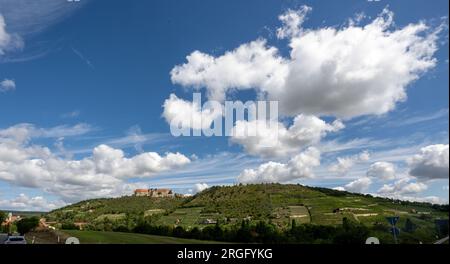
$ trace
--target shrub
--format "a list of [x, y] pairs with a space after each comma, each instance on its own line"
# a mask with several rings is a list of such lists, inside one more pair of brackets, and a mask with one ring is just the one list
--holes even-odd
[[17, 231], [22, 235], [23, 235], [29, 232], [33, 229], [37, 227], [39, 223], [39, 218], [37, 217], [31, 217], [29, 218], [25, 218], [21, 220], [16, 223]]
[[66, 230], [79, 230], [79, 229], [74, 223], [68, 222], [66, 222], [61, 225], [61, 229]]

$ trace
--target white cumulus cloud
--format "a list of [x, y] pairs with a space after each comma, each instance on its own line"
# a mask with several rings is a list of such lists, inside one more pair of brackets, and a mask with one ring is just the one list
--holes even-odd
[[209, 99], [221, 101], [225, 99], [226, 92], [231, 89], [251, 89], [257, 87], [266, 87], [281, 86], [288, 72], [288, 67], [284, 59], [278, 56], [278, 50], [273, 47], [266, 47], [266, 41], [261, 39], [240, 46], [235, 50], [227, 52], [224, 55], [217, 58], [199, 51], [195, 51], [187, 56], [187, 63], [182, 65], [175, 66], [171, 72], [171, 78], [172, 82], [186, 86], [192, 86], [198, 89], [204, 87], [208, 87], [208, 95]]
[[174, 123], [174, 125], [178, 125], [183, 128], [195, 129], [198, 130], [205, 129], [209, 128], [214, 120], [218, 117], [222, 116], [222, 111], [216, 111], [212, 108], [201, 109], [203, 107], [195, 102], [190, 102], [179, 98], [175, 95], [171, 94], [169, 98], [170, 99], [166, 99], [163, 105], [164, 110], [163, 115], [168, 124]]
[[410, 178], [405, 177], [391, 184], [386, 184], [381, 187], [378, 191], [378, 193], [383, 195], [385, 196], [392, 197], [400, 195], [406, 195], [417, 194], [427, 190], [428, 186], [426, 184], [419, 182], [411, 182]]
[[434, 55], [438, 48], [439, 34], [444, 27], [431, 28], [423, 22], [411, 23], [403, 27], [394, 27], [393, 13], [386, 9], [372, 21], [365, 25], [350, 24], [342, 27], [325, 27], [314, 29], [306, 29], [301, 27], [306, 14], [311, 8], [303, 7], [298, 11], [290, 10], [280, 16], [283, 26], [277, 32], [279, 37], [289, 39], [290, 53], [289, 58], [281, 57], [277, 48], [268, 46], [265, 40], [260, 39], [252, 42], [243, 44], [237, 48], [217, 57], [197, 51], [190, 54], [185, 64], [175, 66], [171, 73], [172, 82], [180, 85], [197, 89], [206, 88], [210, 99], [224, 100], [228, 91], [234, 90], [255, 89], [262, 97], [279, 102], [281, 114], [292, 116], [300, 114], [327, 115], [347, 118], [370, 114], [380, 115], [394, 109], [397, 103], [406, 100], [406, 87], [437, 64]]
[[79, 129], [69, 130], [64, 126], [47, 129], [42, 129], [29, 125], [25, 126], [21, 125], [0, 130], [0, 180], [19, 186], [36, 188], [48, 193], [56, 195], [67, 201], [76, 201], [84, 198], [101, 197], [107, 197], [129, 193], [135, 185], [126, 183], [126, 179], [135, 178], [150, 177], [159, 173], [177, 169], [189, 163], [190, 159], [179, 153], [168, 153], [161, 155], [155, 152], [145, 152], [128, 158], [123, 151], [106, 145], [100, 145], [94, 148], [91, 155], [81, 159], [65, 159], [58, 156], [46, 147], [38, 145], [32, 143], [32, 135], [46, 137], [60, 135], [70, 135], [75, 132], [80, 132]]
[[8, 79], [4, 79], [4, 80], [0, 82], [0, 92], [5, 92], [12, 91], [16, 89], [16, 84], [14, 80]]
[[271, 161], [261, 165], [256, 169], [245, 169], [238, 177], [238, 182], [247, 184], [252, 183], [274, 183], [279, 182], [281, 183], [303, 178], [310, 178], [314, 177], [313, 168], [314, 168], [320, 165], [320, 154], [319, 150], [313, 147], [311, 147], [290, 159], [287, 163], [280, 163]]
[[394, 164], [387, 162], [374, 162], [369, 168], [366, 174], [369, 178], [370, 177], [387, 181], [395, 179], [396, 175], [395, 168]]
[[207, 189], [209, 188], [208, 184], [204, 183], [198, 183], [194, 185], [194, 189], [193, 190], [195, 193], [202, 192], [202, 191]]
[[338, 187], [334, 188], [334, 189], [342, 191], [345, 191], [357, 193], [363, 193], [367, 191], [370, 186], [371, 186], [372, 182], [371, 178], [367, 177], [363, 177], [355, 180], [349, 183], [342, 187]]
[[432, 145], [425, 147], [420, 150], [420, 153], [415, 155], [407, 161], [410, 167], [409, 175], [422, 179], [428, 180], [435, 179], [449, 179], [449, 145], [439, 144], [436, 145]]
[[286, 12], [279, 16], [279, 20], [283, 23], [283, 27], [277, 29], [277, 37], [281, 39], [288, 38], [298, 37], [301, 32], [301, 27], [305, 20], [308, 13], [312, 11], [312, 8], [308, 6], [301, 6], [298, 10], [288, 9]]
[[297, 153], [303, 148], [319, 143], [321, 138], [325, 137], [327, 133], [336, 132], [344, 128], [344, 125], [338, 119], [330, 124], [314, 116], [300, 114], [295, 118], [292, 125], [288, 128], [283, 124], [275, 121], [256, 120], [250, 121], [237, 121], [232, 133], [231, 142], [241, 145], [247, 153], [264, 157], [275, 157], [286, 156], [290, 154]]

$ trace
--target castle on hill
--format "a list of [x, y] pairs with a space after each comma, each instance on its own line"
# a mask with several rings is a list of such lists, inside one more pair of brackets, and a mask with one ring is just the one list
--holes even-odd
[[162, 198], [163, 197], [173, 197], [175, 196], [174, 192], [170, 189], [158, 189], [154, 188], [156, 189], [137, 189], [134, 191], [134, 195], [136, 196], [143, 197]]

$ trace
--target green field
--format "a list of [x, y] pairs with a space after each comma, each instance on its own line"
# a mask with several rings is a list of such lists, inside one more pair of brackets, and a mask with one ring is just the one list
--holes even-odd
[[80, 241], [81, 244], [209, 244], [220, 243], [218, 242], [206, 241], [168, 237], [151, 235], [128, 233], [114, 232], [92, 231], [65, 230], [64, 232], [71, 236], [77, 237]]
[[99, 216], [94, 220], [97, 221], [104, 221], [106, 218], [110, 220], [119, 220], [124, 218], [127, 216], [123, 213], [119, 214], [104, 214]]
[[310, 215], [308, 209], [304, 206], [289, 206], [290, 215], [290, 219], [293, 220], [295, 219], [298, 223], [310, 223]]
[[161, 216], [161, 217], [157, 222], [157, 224], [165, 225], [170, 224], [175, 224], [180, 225], [184, 227], [192, 227], [198, 225], [201, 218], [201, 212], [203, 208], [201, 207], [198, 207], [194, 208], [183, 208], [177, 209], [172, 213], [168, 215]]

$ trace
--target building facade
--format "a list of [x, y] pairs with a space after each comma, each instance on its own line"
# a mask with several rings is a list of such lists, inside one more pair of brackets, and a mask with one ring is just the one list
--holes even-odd
[[170, 189], [137, 189], [133, 192], [135, 196], [144, 197], [161, 198], [168, 197], [173, 197], [175, 196], [174, 192]]

